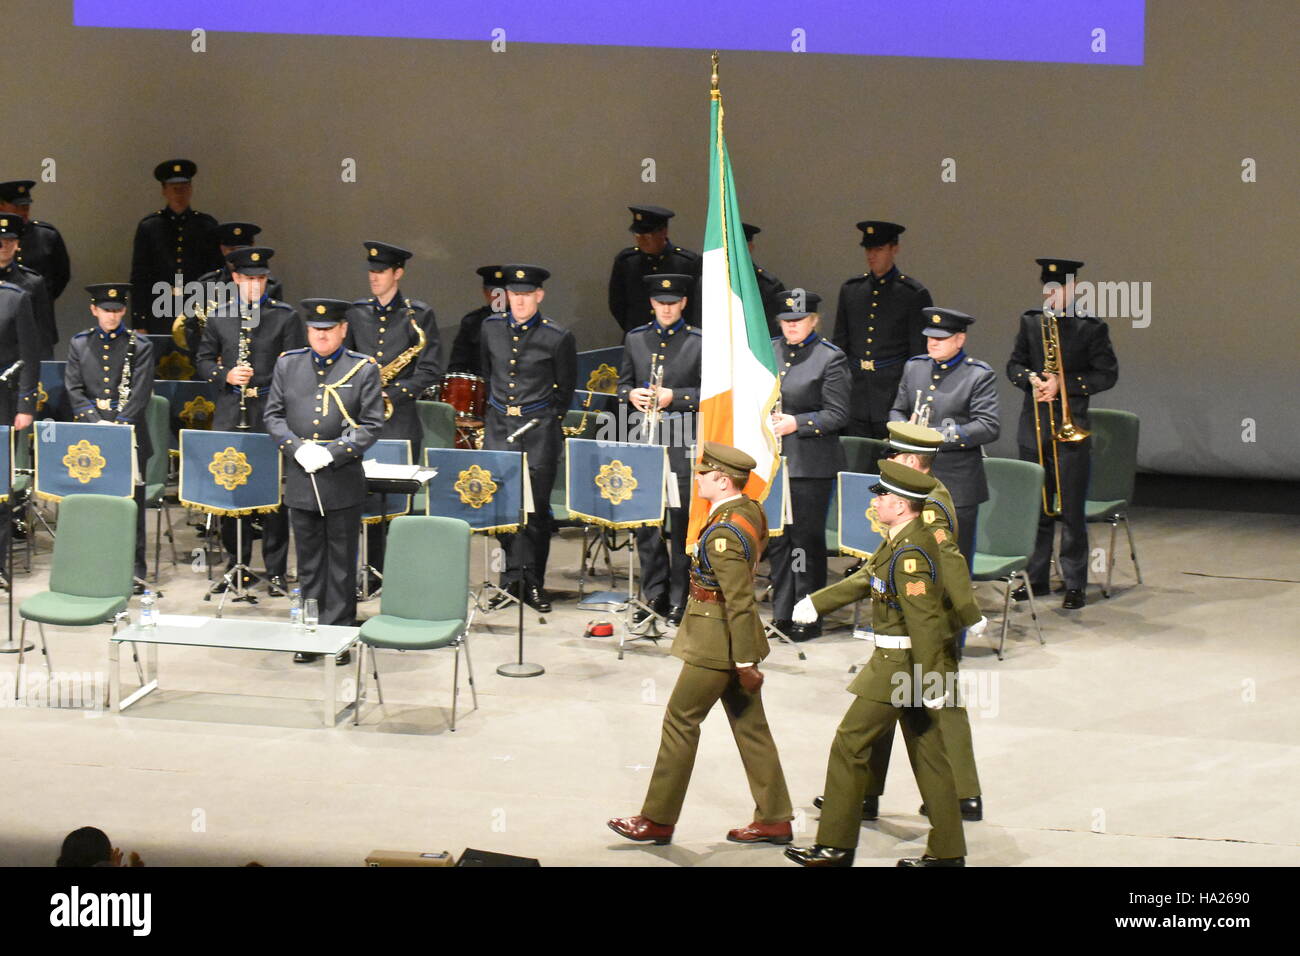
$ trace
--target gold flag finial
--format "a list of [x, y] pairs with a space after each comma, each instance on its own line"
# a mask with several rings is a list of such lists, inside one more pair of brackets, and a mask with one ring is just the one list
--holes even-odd
[[711, 80], [711, 92], [716, 96], [719, 92], [719, 75], [718, 71], [719, 65], [719, 55], [717, 51], [713, 51], [711, 55], [711, 63], [712, 67]]

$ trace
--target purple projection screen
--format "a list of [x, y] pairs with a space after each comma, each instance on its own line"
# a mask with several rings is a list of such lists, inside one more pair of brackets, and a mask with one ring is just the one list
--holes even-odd
[[800, 49], [813, 53], [1139, 66], [1143, 64], [1145, 0], [780, 0], [654, 4], [624, 0], [582, 0], [545, 4], [530, 0], [479, 2], [422, 0], [166, 0], [74, 0], [75, 26], [169, 30], [417, 38], [488, 42], [501, 35], [508, 42], [788, 52]]

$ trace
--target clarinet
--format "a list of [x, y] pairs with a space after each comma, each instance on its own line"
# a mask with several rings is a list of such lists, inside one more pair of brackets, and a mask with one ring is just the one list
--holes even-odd
[[[241, 316], [239, 333], [237, 366], [249, 366], [249, 360], [251, 352], [251, 346], [248, 333]], [[239, 419], [235, 429], [243, 432], [251, 430], [246, 402], [247, 390], [242, 384], [239, 388]]]
[[133, 359], [136, 342], [134, 332], [128, 332], [128, 344], [123, 367], [119, 383], [118, 396], [118, 407], [117, 411], [119, 418], [125, 409], [130, 398], [133, 367]]

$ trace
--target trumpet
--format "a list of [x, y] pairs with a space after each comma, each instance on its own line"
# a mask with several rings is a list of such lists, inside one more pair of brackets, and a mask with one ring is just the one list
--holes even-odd
[[[1061, 420], [1058, 428], [1051, 401], [1046, 403], [1053, 469], [1056, 482], [1055, 500], [1049, 502], [1046, 485], [1042, 488], [1042, 501], [1044, 514], [1050, 517], [1060, 516], [1062, 510], [1059, 447], [1061, 443], [1076, 444], [1090, 437], [1090, 432], [1073, 424], [1065, 382], [1065, 374], [1062, 359], [1058, 316], [1051, 310], [1044, 308], [1040, 322], [1045, 367], [1040, 378], [1057, 377], [1058, 395], [1061, 405]], [[1039, 404], [1044, 404], [1034, 400], [1033, 407], [1039, 464], [1046, 470], [1047, 465]]]
[[911, 417], [911, 422], [924, 427], [929, 427], [930, 418], [932, 410], [932, 406], [927, 404], [923, 405], [922, 400], [922, 390], [917, 389], [914, 407]]

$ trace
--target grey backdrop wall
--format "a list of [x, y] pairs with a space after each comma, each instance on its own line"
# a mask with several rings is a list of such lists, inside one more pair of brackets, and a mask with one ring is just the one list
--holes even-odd
[[[1035, 256], [1064, 255], [1087, 260], [1081, 279], [1151, 283], [1151, 323], [1111, 319], [1121, 383], [1095, 404], [1134, 410], [1143, 418], [1142, 466], [1177, 473], [1300, 478], [1300, 410], [1293, 398], [1300, 358], [1295, 332], [1297, 227], [1295, 109], [1300, 93], [1291, 46], [1300, 22], [1295, 3], [1153, 0], [1148, 5], [1146, 66], [1136, 68], [725, 52], [721, 65], [728, 134], [744, 217], [763, 226], [754, 257], [786, 281], [834, 297], [843, 279], [866, 269], [853, 222], [870, 216], [905, 223], [900, 265], [930, 286], [936, 302], [977, 316], [968, 351], [1003, 370], [1020, 312], [1039, 297]], [[391, 240], [417, 251], [403, 289], [435, 306], [447, 348], [460, 315], [480, 302], [475, 266], [502, 260], [535, 261], [554, 270], [545, 310], [574, 328], [581, 349], [617, 344], [620, 335], [604, 304], [610, 259], [627, 241], [625, 204], [648, 201], [677, 209], [673, 241], [700, 248], [707, 184], [709, 54], [695, 51], [512, 44], [501, 54], [480, 43], [210, 33], [206, 53], [192, 53], [189, 33], [74, 28], [70, 0], [6, 0], [6, 19], [24, 25], [22, 42], [6, 44], [0, 178], [39, 178], [44, 159], [55, 159], [57, 180], [38, 185], [34, 215], [60, 226], [71, 250], [74, 279], [59, 308], [63, 339], [88, 324], [81, 284], [127, 278], [134, 225], [161, 202], [151, 167], [172, 155], [196, 160], [195, 206], [222, 219], [246, 218], [261, 224], [290, 298], [365, 294], [362, 238]], [[1004, 434], [992, 453], [1011, 454], [1020, 395], [1003, 383]], [[1258, 163], [1258, 182], [1241, 181], [1246, 157]], [[356, 160], [357, 182], [341, 181], [343, 159]], [[656, 182], [641, 181], [644, 158], [656, 160]], [[940, 179], [944, 159], [956, 161], [956, 182]]]

